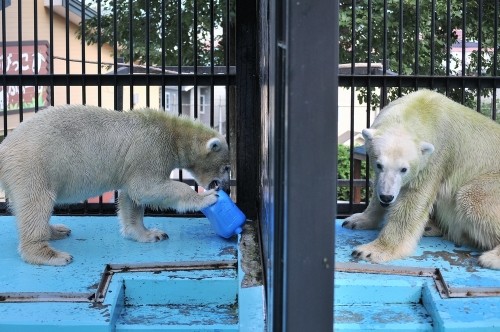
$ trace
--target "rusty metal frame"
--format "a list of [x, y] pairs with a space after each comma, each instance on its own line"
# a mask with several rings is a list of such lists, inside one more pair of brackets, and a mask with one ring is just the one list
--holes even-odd
[[488, 297], [500, 297], [500, 287], [451, 287], [446, 281], [439, 268], [430, 268], [408, 267], [373, 264], [347, 263], [339, 263], [335, 263], [335, 272], [358, 273], [390, 275], [410, 276], [415, 277], [427, 277], [433, 279], [438, 292], [443, 299], [452, 298], [465, 298]]
[[76, 292], [6, 292], [0, 293], [0, 303], [38, 302], [73, 302], [102, 303], [104, 299], [113, 276], [117, 273], [150, 272], [179, 271], [208, 270], [224, 270], [237, 269], [237, 260], [226, 260], [222, 261], [180, 262], [156, 263], [134, 264], [106, 264], [97, 288], [95, 292], [82, 293]]

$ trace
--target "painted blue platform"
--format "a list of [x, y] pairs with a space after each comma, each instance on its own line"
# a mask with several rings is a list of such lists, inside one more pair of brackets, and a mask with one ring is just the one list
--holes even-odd
[[225, 239], [216, 235], [206, 218], [171, 218], [155, 217], [145, 218], [145, 226], [162, 229], [168, 233], [170, 239], [155, 243], [141, 243], [121, 238], [117, 217], [72, 217], [54, 216], [50, 222], [64, 224], [72, 229], [71, 236], [66, 239], [51, 242], [55, 248], [71, 253], [74, 259], [71, 264], [61, 267], [31, 265], [22, 262], [17, 252], [17, 235], [14, 217], [0, 217], [0, 236], [2, 240], [0, 255], [0, 331], [165, 331], [264, 331], [263, 286], [241, 287], [244, 274], [237, 263], [242, 259], [237, 246], [240, 238]]
[[373, 264], [354, 259], [351, 254], [354, 247], [373, 240], [377, 237], [378, 231], [350, 230], [341, 227], [343, 220], [337, 220], [335, 224], [336, 238], [335, 255], [336, 269], [335, 276], [334, 331], [367, 331], [372, 330], [389, 331], [500, 331], [500, 271], [481, 268], [477, 263], [478, 251], [467, 247], [459, 247], [440, 237], [426, 237], [421, 240], [413, 256], [383, 264]]

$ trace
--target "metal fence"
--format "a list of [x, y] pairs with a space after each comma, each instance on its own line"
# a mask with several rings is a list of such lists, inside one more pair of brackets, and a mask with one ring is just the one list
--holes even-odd
[[[150, 107], [195, 118], [213, 127], [226, 136], [231, 146], [234, 184], [236, 151], [235, 94], [236, 75], [235, 0], [192, 1], [188, 0], [125, 1], [109, 0], [96, 1], [86, 0], [36, 0], [31, 2], [18, 0], [2, 0], [0, 8], [0, 77], [1, 137], [5, 136], [19, 124], [48, 106], [64, 104], [84, 104], [119, 110], [141, 107]], [[56, 213], [84, 214], [93, 213], [114, 213], [116, 193], [108, 193], [78, 204], [56, 209]], [[171, 176], [192, 185], [196, 190], [200, 190], [187, 172], [178, 171]], [[7, 204], [1, 203], [1, 209], [5, 212]]]
[[338, 215], [343, 216], [362, 211], [369, 200], [370, 174], [369, 165], [365, 165], [365, 157], [361, 129], [369, 126], [383, 106], [400, 96], [420, 88], [434, 89], [498, 122], [500, 107], [500, 82], [499, 1], [468, 1], [462, 0], [434, 1], [373, 1], [369, 0], [341, 1], [339, 9], [339, 123], [339, 152], [344, 149], [348, 152], [344, 160], [339, 159], [339, 176]]

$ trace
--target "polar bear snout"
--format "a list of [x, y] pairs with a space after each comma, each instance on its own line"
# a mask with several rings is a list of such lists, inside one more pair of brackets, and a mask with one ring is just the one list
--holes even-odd
[[395, 197], [392, 195], [387, 195], [381, 194], [380, 196], [379, 194], [379, 199], [380, 203], [383, 207], [387, 207], [393, 202]]
[[230, 188], [229, 183], [229, 181], [219, 180], [220, 179], [215, 179], [209, 183], [208, 188], [209, 189], [223, 190], [224, 191], [227, 193], [229, 193]]

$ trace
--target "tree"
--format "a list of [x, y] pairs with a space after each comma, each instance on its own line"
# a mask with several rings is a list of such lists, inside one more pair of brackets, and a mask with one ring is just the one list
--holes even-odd
[[[401, 75], [472, 75], [500, 75], [500, 66], [497, 66], [497, 72], [493, 73], [494, 36], [498, 33], [495, 29], [495, 1], [486, 1], [470, 0], [466, 2], [466, 8], [462, 8], [464, 1], [458, 0], [445, 1], [393, 0], [378, 1], [368, 0], [340, 0], [340, 63], [359, 62], [386, 63], [386, 69]], [[463, 65], [459, 58], [451, 54], [451, 47], [459, 39], [458, 30], [462, 30], [466, 41], [480, 41], [481, 50], [474, 50], [470, 56], [470, 62]], [[470, 107], [475, 107], [477, 92], [470, 90], [463, 91], [466, 100], [462, 100], [462, 89], [453, 89], [448, 92], [452, 98], [459, 102], [463, 102]], [[393, 100], [406, 90], [394, 88], [388, 90], [388, 99]], [[374, 110], [380, 106], [380, 96], [372, 92], [372, 103]], [[367, 100], [368, 90], [360, 87], [360, 102]], [[484, 89], [480, 91], [482, 96], [488, 96], [493, 91]]]
[[226, 6], [229, 1], [230, 13], [234, 12], [234, 0], [218, 0], [209, 1], [199, 0], [131, 0], [127, 1], [119, 0], [98, 0], [94, 3], [86, 5], [98, 13], [94, 16], [86, 19], [77, 34], [79, 38], [83, 38], [87, 44], [106, 43], [110, 45], [117, 45], [118, 52], [116, 56], [123, 57], [125, 62], [132, 61], [139, 64], [147, 64], [161, 66], [164, 60], [165, 66], [190, 66], [194, 65], [207, 66], [211, 65], [211, 54], [213, 45], [213, 66], [225, 65], [225, 56], [224, 51], [227, 41], [225, 37], [226, 22], [234, 20], [233, 13], [226, 17]]

